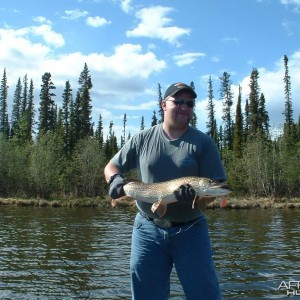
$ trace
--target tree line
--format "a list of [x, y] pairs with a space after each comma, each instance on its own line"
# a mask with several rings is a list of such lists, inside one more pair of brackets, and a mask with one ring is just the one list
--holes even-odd
[[[4, 69], [0, 90], [0, 197], [39, 197], [45, 199], [79, 197], [103, 197], [106, 193], [107, 187], [102, 171], [108, 161], [130, 137], [126, 130], [127, 122], [127, 114], [123, 115], [123, 130], [121, 136], [117, 138], [112, 120], [109, 125], [108, 135], [104, 138], [103, 127], [103, 120], [100, 114], [97, 126], [92, 121], [92, 101], [90, 92], [93, 87], [92, 80], [87, 64], [85, 64], [78, 80], [78, 90], [74, 93], [70, 82], [66, 81], [62, 96], [62, 106], [58, 107], [54, 100], [56, 87], [53, 83], [49, 72], [43, 74], [39, 97], [39, 105], [37, 110], [34, 105], [34, 88], [33, 81], [28, 79], [27, 75], [18, 79], [13, 96], [10, 119], [8, 113], [8, 90], [6, 69]], [[300, 197], [300, 117], [294, 122], [291, 89], [291, 79], [289, 75], [288, 58], [285, 54], [283, 61], [285, 73], [283, 75], [284, 94], [282, 104], [282, 112], [284, 116], [284, 123], [278, 135], [272, 139], [268, 113], [265, 106], [266, 99], [259, 86], [259, 73], [256, 67], [252, 69], [249, 82], [250, 92], [242, 108], [242, 91], [240, 86], [235, 108], [230, 75], [225, 71], [220, 77], [219, 98], [223, 103], [222, 124], [217, 124], [215, 113], [215, 97], [211, 76], [208, 81], [207, 97], [208, 95], [206, 133], [214, 139], [219, 149], [231, 187], [237, 195], [276, 197]], [[161, 109], [162, 93], [161, 87], [158, 83], [158, 109], [153, 111], [151, 126], [163, 122], [163, 113]], [[197, 127], [197, 116], [194, 111], [190, 126]], [[140, 129], [145, 129], [144, 117], [142, 115]], [[193, 80], [190, 85], [195, 88]]]

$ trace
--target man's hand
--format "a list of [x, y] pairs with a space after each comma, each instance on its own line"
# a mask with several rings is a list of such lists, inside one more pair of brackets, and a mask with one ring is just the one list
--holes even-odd
[[109, 188], [109, 192], [108, 192], [112, 199], [117, 199], [123, 196], [125, 196], [125, 193], [123, 187], [125, 184], [125, 180], [122, 176], [118, 174], [113, 180], [110, 184]]
[[174, 191], [174, 194], [176, 199], [179, 203], [183, 203], [188, 205], [192, 205], [194, 200], [196, 196], [196, 192], [189, 183], [184, 185], [181, 185], [178, 190]]

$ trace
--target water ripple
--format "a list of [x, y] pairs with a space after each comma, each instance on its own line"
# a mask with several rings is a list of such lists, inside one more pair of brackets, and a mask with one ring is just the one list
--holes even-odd
[[[130, 299], [130, 288], [129, 267], [131, 232], [134, 212], [122, 210], [102, 210], [93, 208], [71, 209], [60, 208], [0, 207], [0, 299]], [[287, 291], [277, 290], [281, 281], [300, 281], [300, 272], [298, 268], [300, 258], [300, 212], [284, 210], [220, 210], [207, 212], [215, 262], [224, 299], [279, 299], [285, 297]], [[174, 270], [171, 277], [171, 300], [183, 299], [183, 292]]]

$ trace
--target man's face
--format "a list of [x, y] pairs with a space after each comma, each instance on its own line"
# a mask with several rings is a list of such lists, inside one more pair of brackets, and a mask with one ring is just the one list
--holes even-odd
[[170, 123], [171, 125], [182, 128], [188, 125], [193, 113], [193, 109], [195, 101], [192, 94], [188, 91], [183, 90], [178, 92], [174, 95], [168, 97], [162, 101], [162, 107], [164, 111], [164, 117], [165, 121]]

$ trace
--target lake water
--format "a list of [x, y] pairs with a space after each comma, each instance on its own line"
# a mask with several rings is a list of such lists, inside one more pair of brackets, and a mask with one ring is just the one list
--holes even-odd
[[[0, 206], [0, 299], [130, 299], [129, 263], [131, 232], [135, 212], [124, 209], [77, 208], [70, 209], [64, 208], [15, 207]], [[272, 210], [254, 209], [252, 210], [207, 210], [207, 214], [216, 267], [219, 276], [223, 299], [285, 299], [288, 293], [296, 298], [300, 296], [300, 289], [296, 286], [300, 279], [300, 210]], [[185, 299], [180, 285], [175, 273], [171, 273], [171, 299]], [[289, 284], [296, 285], [294, 290], [286, 291]]]

